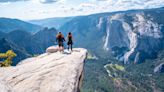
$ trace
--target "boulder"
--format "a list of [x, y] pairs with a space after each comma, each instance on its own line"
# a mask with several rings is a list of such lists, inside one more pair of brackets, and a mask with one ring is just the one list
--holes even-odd
[[48, 53], [53, 53], [58, 51], [58, 46], [51, 46], [47, 48], [46, 51]]

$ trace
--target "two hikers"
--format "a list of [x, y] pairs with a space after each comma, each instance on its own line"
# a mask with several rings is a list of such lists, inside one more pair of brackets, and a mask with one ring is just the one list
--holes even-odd
[[[64, 43], [65, 39], [62, 33], [60, 32], [59, 32], [56, 37], [56, 41], [58, 42], [59, 50], [60, 52], [64, 51]], [[69, 32], [67, 37], [68, 43], [67, 41], [68, 49], [69, 51], [69, 47], [70, 48], [72, 52], [72, 47], [73, 43], [72, 36], [71, 32]]]

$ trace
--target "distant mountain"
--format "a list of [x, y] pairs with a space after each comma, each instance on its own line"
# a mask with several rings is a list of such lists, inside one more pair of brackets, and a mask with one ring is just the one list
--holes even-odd
[[57, 30], [54, 28], [48, 28], [50, 29], [46, 28], [42, 30], [33, 35], [32, 39], [34, 40], [32, 41], [36, 41], [40, 44], [36, 44], [36, 46], [40, 45], [42, 49], [43, 50], [39, 53], [43, 52], [41, 53], [45, 52], [45, 49], [50, 46], [56, 44], [55, 41], [56, 43], [56, 38]]
[[7, 33], [15, 30], [23, 30], [31, 33], [35, 33], [42, 29], [42, 27], [37, 25], [32, 24], [27, 22], [25, 22], [21, 20], [16, 19], [4, 18], [0, 18], [0, 31], [3, 32]]
[[6, 34], [5, 38], [16, 44], [20, 47], [21, 47], [25, 48], [28, 53], [32, 54], [39, 51], [37, 50], [40, 49], [40, 45], [36, 46], [37, 43], [38, 45], [37, 41], [32, 39], [32, 34], [28, 32], [20, 30], [16, 30], [11, 32], [7, 34]]
[[49, 29], [46, 28], [40, 31], [35, 34], [27, 33], [29, 32], [19, 30], [13, 31], [7, 34], [6, 34], [5, 38], [16, 44], [20, 47], [21, 47], [25, 48], [28, 53], [32, 54], [36, 54], [43, 53], [48, 46], [49, 48], [49, 46], [54, 44], [55, 40], [55, 37], [57, 33], [57, 30], [53, 28]]
[[86, 16], [82, 16], [73, 18], [72, 20], [64, 24], [59, 30], [60, 30], [66, 35], [70, 30], [73, 34], [75, 39], [75, 45], [89, 49], [95, 53], [100, 56], [104, 56], [105, 55], [101, 53], [104, 52], [114, 53], [112, 54], [116, 56], [119, 61], [123, 61], [125, 63], [140, 63], [149, 58], [156, 58], [156, 57], [158, 53], [161, 49], [164, 49], [164, 36], [163, 38], [164, 32], [164, 16], [164, 8], [158, 8], [160, 9], [139, 10], [127, 11], [123, 12], [107, 13], [97, 14]]
[[61, 17], [57, 18], [50, 18], [38, 20], [35, 20], [27, 21], [33, 24], [39, 25], [45, 27], [50, 27], [48, 28], [55, 27], [57, 29], [58, 29], [64, 24], [74, 18], [72, 17], [67, 17], [61, 18], [63, 17], [59, 18]]
[[46, 48], [55, 44], [56, 37], [57, 31], [55, 28], [49, 28], [51, 29], [46, 28], [34, 34], [24, 31], [20, 30], [17, 30], [4, 34], [2, 38], [0, 38], [1, 42], [0, 43], [1, 43], [0, 48], [0, 52], [5, 52], [10, 49], [15, 51], [18, 56], [15, 60], [14, 65], [18, 63], [21, 60], [26, 58], [30, 56], [37, 55], [45, 52]]

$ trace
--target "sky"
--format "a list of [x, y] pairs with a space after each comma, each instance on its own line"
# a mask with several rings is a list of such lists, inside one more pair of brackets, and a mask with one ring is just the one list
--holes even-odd
[[148, 9], [153, 8], [164, 7], [164, 0], [0, 0], [0, 17], [13, 18], [15, 18], [25, 20], [31, 20], [48, 18], [57, 17], [67, 17], [72, 16], [87, 15], [97, 13], [107, 12], [122, 11], [134, 9]]

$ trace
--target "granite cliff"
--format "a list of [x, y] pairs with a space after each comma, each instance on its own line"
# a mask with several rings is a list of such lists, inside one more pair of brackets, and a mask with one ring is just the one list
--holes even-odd
[[26, 59], [22, 61], [16, 66], [14, 67], [0, 68], [0, 92], [79, 92], [80, 90], [82, 80], [83, 72], [84, 61], [85, 61], [87, 54], [87, 50], [81, 48], [77, 48], [71, 53], [63, 53], [63, 54], [59, 52], [51, 53], [45, 53], [40, 55], [36, 57]]

